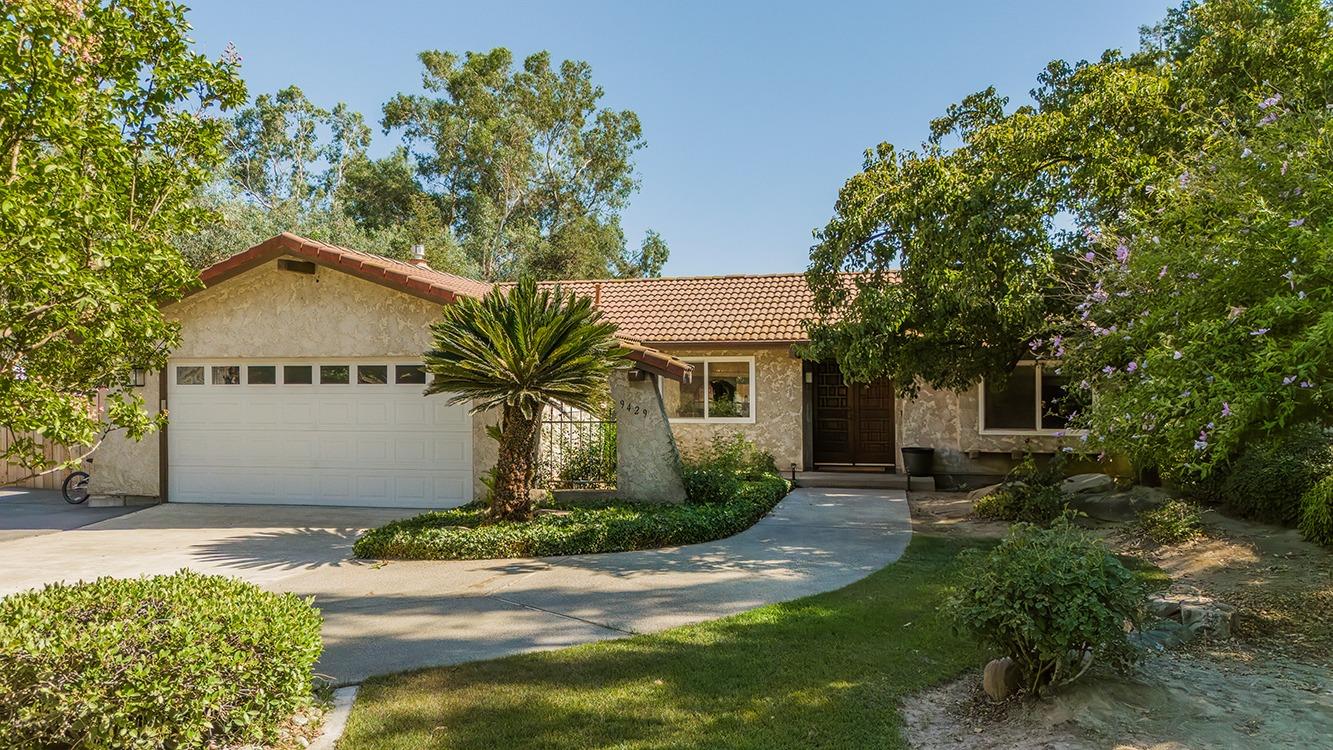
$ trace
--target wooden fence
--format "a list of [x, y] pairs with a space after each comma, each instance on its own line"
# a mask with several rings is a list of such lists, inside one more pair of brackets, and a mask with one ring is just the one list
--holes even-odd
[[[32, 472], [22, 467], [0, 462], [0, 486], [14, 486], [44, 489], [59, 489], [65, 477], [72, 469], [61, 469], [15, 483], [16, 479], [26, 476]], [[58, 463], [80, 455], [82, 450], [42, 444], [44, 456], [48, 461]], [[0, 452], [6, 451], [13, 441], [14, 435], [8, 430], [0, 429]]]

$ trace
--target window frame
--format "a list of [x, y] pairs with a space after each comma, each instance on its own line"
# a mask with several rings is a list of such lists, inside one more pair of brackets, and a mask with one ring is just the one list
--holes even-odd
[[1043, 413], [1043, 374], [1045, 369], [1059, 366], [1059, 361], [1042, 361], [1026, 359], [1018, 361], [1015, 366], [1032, 366], [1034, 370], [1034, 429], [1012, 428], [988, 428], [986, 422], [986, 378], [981, 378], [978, 388], [978, 434], [1004, 436], [1002, 435], [1045, 436], [1057, 437], [1064, 435], [1078, 435], [1087, 434], [1086, 430], [1071, 428], [1041, 428]]
[[[709, 415], [709, 404], [711, 400], [705, 393], [703, 417], [677, 417], [667, 413], [668, 423], [721, 424], [752, 424], [756, 422], [758, 396], [758, 384], [755, 356], [679, 356], [681, 360], [695, 367], [694, 374], [702, 379], [705, 388], [708, 388], [708, 363], [729, 363], [742, 362], [748, 364], [750, 390], [749, 417], [714, 417]], [[664, 379], [659, 379], [659, 388], [665, 388]]]

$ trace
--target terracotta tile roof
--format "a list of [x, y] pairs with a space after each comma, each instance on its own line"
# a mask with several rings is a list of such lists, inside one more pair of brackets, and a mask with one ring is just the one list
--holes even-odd
[[717, 276], [561, 281], [543, 282], [550, 286], [559, 285], [597, 300], [598, 306], [610, 320], [616, 323], [622, 335], [651, 344], [793, 342], [807, 339], [801, 320], [813, 318], [813, 296], [802, 273], [743, 276]]
[[373, 282], [443, 303], [451, 302], [460, 297], [481, 297], [492, 288], [488, 283], [376, 255], [306, 239], [294, 234], [284, 232], [266, 241], [223, 260], [201, 271], [201, 281], [208, 287], [284, 255], [290, 255], [343, 271]]

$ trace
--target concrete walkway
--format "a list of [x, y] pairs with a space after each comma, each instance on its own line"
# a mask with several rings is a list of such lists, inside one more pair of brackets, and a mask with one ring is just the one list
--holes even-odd
[[86, 504], [75, 505], [65, 502], [59, 490], [40, 490], [9, 487], [0, 489], [0, 542], [74, 529], [136, 511], [137, 507], [90, 507]]
[[910, 519], [904, 492], [798, 488], [750, 530], [718, 542], [662, 550], [523, 560], [377, 563], [350, 559], [350, 547], [360, 530], [415, 511], [259, 506], [162, 505], [72, 531], [0, 543], [0, 595], [26, 589], [49, 581], [164, 573], [182, 568], [243, 577], [269, 589], [314, 596], [325, 617], [325, 652], [318, 669], [339, 684], [357, 683], [370, 675], [552, 648], [646, 632], [725, 616], [763, 605], [842, 587], [892, 562], [902, 554], [910, 538]]

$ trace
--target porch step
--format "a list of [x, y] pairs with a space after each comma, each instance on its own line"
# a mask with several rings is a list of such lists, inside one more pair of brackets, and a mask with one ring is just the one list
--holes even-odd
[[[797, 487], [855, 489], [909, 489], [907, 475], [882, 472], [858, 472], [808, 471], [795, 473], [795, 483]], [[912, 476], [910, 486], [911, 491], [935, 491], [934, 476]]]

